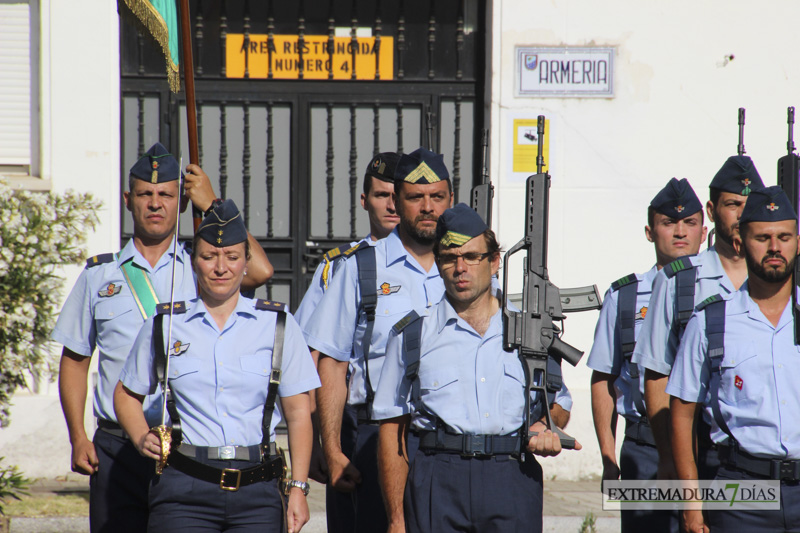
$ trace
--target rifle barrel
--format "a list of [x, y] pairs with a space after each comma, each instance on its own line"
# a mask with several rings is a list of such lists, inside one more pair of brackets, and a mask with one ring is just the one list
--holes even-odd
[[787, 148], [789, 155], [793, 154], [795, 150], [795, 145], [793, 139], [793, 129], [795, 120], [794, 115], [795, 110], [794, 106], [790, 106], [787, 110], [788, 135]]
[[538, 144], [537, 149], [538, 149], [537, 162], [537, 174], [542, 174], [544, 165], [543, 149], [544, 145], [545, 125], [545, 115], [539, 115], [537, 121]]
[[482, 132], [482, 165], [481, 180], [484, 185], [490, 183], [490, 177], [488, 165], [489, 147], [489, 132], [487, 129], [483, 129]]
[[737, 149], [738, 155], [743, 155], [746, 153], [743, 138], [744, 134], [745, 116], [745, 108], [739, 108], [738, 113], [739, 137], [739, 143]]

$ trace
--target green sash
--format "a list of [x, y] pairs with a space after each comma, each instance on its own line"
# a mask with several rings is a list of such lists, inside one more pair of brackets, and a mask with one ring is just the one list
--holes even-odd
[[154, 314], [159, 301], [147, 271], [134, 264], [132, 257], [122, 265], [121, 268], [139, 310], [145, 320]]

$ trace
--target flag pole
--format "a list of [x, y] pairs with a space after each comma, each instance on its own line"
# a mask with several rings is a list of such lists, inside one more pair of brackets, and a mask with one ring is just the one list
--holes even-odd
[[[193, 61], [193, 51], [191, 37], [191, 29], [189, 5], [188, 0], [179, 0], [179, 21], [183, 54], [181, 63], [184, 73], [186, 105], [190, 163], [199, 165], [199, 152], [197, 122]], [[192, 205], [193, 227], [196, 232], [202, 220], [202, 213], [196, 206]]]

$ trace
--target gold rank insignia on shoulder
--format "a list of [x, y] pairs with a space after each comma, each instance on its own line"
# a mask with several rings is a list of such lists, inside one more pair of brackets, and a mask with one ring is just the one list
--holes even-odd
[[266, 299], [257, 299], [256, 302], [255, 308], [259, 310], [285, 311], [287, 305], [281, 302], [265, 300]]
[[385, 282], [380, 285], [380, 289], [378, 291], [378, 295], [387, 295], [398, 292], [402, 285], [392, 286], [387, 282]]
[[178, 302], [174, 302], [171, 307], [169, 303], [159, 303], [156, 307], [156, 314], [181, 314], [186, 312], [186, 306], [184, 301], [180, 301]]
[[169, 356], [179, 356], [186, 352], [191, 344], [187, 343], [185, 344], [180, 341], [176, 340], [173, 344], [169, 352]]
[[100, 297], [110, 297], [120, 293], [122, 286], [121, 284], [116, 284], [112, 282], [106, 287], [97, 292]]

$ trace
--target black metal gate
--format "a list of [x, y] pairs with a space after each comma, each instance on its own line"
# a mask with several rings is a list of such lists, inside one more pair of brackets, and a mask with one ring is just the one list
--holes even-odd
[[[367, 217], [359, 214], [362, 176], [370, 157], [381, 151], [409, 152], [422, 144], [444, 154], [458, 199], [468, 201], [468, 190], [480, 176], [479, 132], [488, 125], [488, 56], [490, 0], [409, 0], [396, 2], [365, 0], [302, 0], [296, 1], [198, 0], [191, 3], [201, 166], [209, 174], [220, 197], [232, 198], [243, 211], [249, 231], [259, 239], [275, 268], [275, 278], [258, 295], [288, 302], [295, 309], [322, 253], [331, 247], [363, 237], [369, 231]], [[123, 17], [121, 24], [122, 177], [143, 151], [158, 139], [176, 153], [188, 154], [183, 95], [168, 92], [163, 62], [154, 46]], [[123, 208], [122, 237], [127, 238], [133, 233], [130, 218]], [[190, 237], [191, 223], [188, 212], [182, 220], [182, 236]]]

